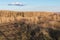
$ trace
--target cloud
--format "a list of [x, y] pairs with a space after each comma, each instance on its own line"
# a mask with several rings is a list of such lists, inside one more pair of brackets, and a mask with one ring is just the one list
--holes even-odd
[[7, 5], [11, 6], [24, 6], [24, 4], [20, 2], [13, 2]]

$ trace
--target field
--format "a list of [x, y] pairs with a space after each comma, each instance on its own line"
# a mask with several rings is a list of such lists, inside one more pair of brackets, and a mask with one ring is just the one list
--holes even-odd
[[0, 10], [0, 40], [60, 40], [60, 16], [59, 12], [24, 12], [10, 11], [4, 10]]

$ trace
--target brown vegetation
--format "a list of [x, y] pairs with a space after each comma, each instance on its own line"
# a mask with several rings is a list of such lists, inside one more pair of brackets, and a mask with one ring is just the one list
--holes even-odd
[[3, 10], [5, 11], [0, 11], [0, 40], [60, 40], [60, 14], [52, 12], [17, 12], [11, 11], [7, 11]]

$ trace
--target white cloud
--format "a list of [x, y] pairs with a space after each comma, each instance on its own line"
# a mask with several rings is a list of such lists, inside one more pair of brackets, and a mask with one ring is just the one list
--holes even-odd
[[24, 4], [20, 2], [13, 2], [7, 5], [14, 6], [24, 6]]
[[10, 3], [13, 4], [23, 4], [20, 2], [12, 2], [14, 3]]

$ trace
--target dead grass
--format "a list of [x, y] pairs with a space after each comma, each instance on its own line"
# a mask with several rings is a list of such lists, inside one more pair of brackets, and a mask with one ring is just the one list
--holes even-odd
[[[56, 39], [56, 40], [59, 39], [60, 35], [58, 35], [60, 33], [60, 14], [57, 14], [57, 13], [56, 14], [54, 12], [15, 12], [15, 11], [6, 11], [4, 10], [3, 12], [2, 10], [0, 11], [0, 35], [3, 35], [0, 37], [0, 40], [2, 40], [2, 39], [5, 40], [6, 39], [6, 40], [55, 40]], [[54, 36], [52, 37], [52, 35]], [[53, 34], [54, 34], [54, 35]], [[1, 38], [2, 37], [2, 38]], [[56, 38], [55, 38], [56, 37]], [[4, 38], [4, 39], [3, 38]]]

